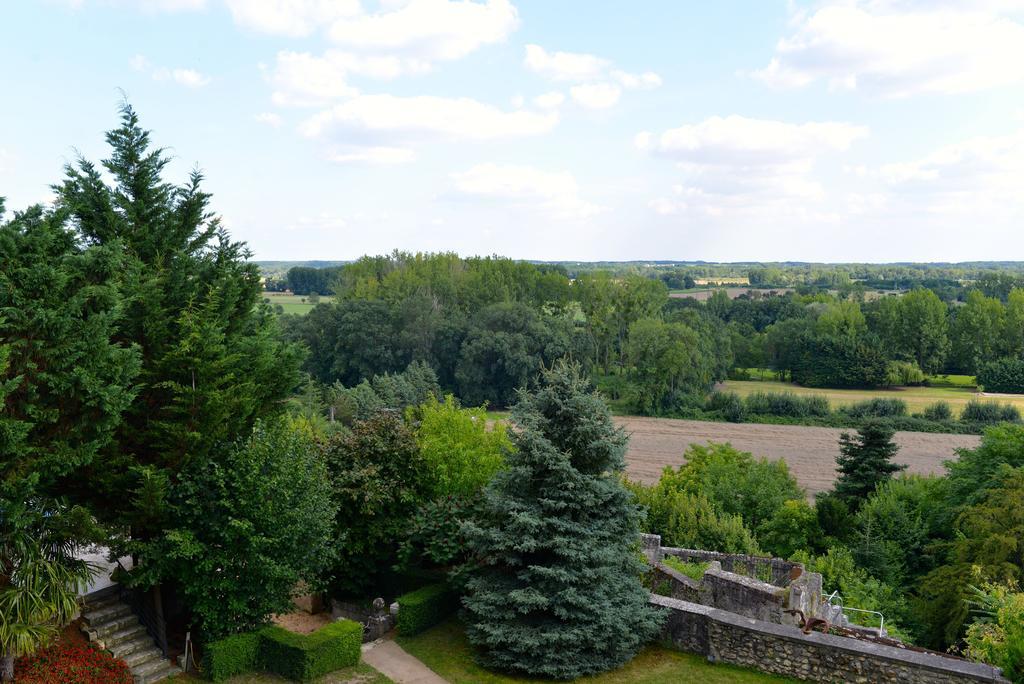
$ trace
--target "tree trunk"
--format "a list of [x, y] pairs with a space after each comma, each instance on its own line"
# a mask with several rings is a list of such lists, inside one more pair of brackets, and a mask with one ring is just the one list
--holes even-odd
[[0, 661], [0, 681], [6, 682], [10, 682], [14, 680], [14, 656], [4, 651], [2, 658]]

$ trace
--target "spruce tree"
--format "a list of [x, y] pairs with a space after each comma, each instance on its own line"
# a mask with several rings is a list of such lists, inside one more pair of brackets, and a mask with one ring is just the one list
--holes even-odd
[[854, 510], [873, 493], [879, 484], [890, 479], [892, 475], [905, 469], [906, 465], [895, 464], [891, 461], [900, 448], [892, 441], [894, 430], [876, 421], [869, 421], [859, 428], [856, 437], [844, 432], [840, 438], [840, 454], [837, 458], [837, 463], [840, 474], [836, 482], [834, 492]]
[[506, 469], [499, 472], [485, 490], [481, 518], [464, 526], [468, 544], [480, 563], [470, 571], [463, 602], [468, 636], [482, 665], [500, 670], [567, 679], [608, 670], [626, 663], [661, 628], [662, 616], [648, 605], [649, 595], [639, 581], [645, 567], [638, 551], [639, 511], [621, 481], [628, 436], [613, 425], [609, 411], [600, 396], [590, 390], [578, 367], [562, 364], [544, 373], [534, 392], [521, 391], [512, 415], [514, 452], [509, 455]]

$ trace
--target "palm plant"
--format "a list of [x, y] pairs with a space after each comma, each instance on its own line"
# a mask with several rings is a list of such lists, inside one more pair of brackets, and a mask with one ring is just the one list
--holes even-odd
[[92, 565], [74, 556], [79, 542], [72, 533], [89, 521], [84, 511], [55, 503], [47, 504], [39, 500], [12, 497], [0, 499], [0, 658], [0, 681], [12, 681], [14, 677], [14, 658], [29, 655], [48, 644], [74, 616], [78, 609], [78, 590], [88, 583], [95, 571]]

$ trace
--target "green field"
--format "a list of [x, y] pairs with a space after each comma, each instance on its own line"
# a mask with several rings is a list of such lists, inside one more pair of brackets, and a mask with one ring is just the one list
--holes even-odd
[[[272, 306], [277, 305], [281, 306], [284, 314], [297, 314], [304, 315], [313, 309], [315, 305], [309, 301], [308, 297], [286, 293], [272, 292], [262, 292], [262, 299], [269, 301]], [[330, 298], [324, 297], [320, 297], [321, 302], [327, 301]]]
[[[649, 646], [622, 668], [600, 675], [574, 680], [594, 684], [662, 684], [666, 682], [700, 682], [704, 684], [767, 684], [793, 681], [750, 670], [722, 664], [710, 664], [704, 658], [656, 646]], [[523, 682], [546, 682], [551, 680], [504, 675], [485, 670], [473, 662], [471, 649], [460, 623], [453, 619], [418, 635], [409, 637], [398, 636], [397, 642], [408, 652], [452, 684], [513, 684]]]
[[817, 395], [826, 396], [833, 408], [879, 397], [903, 399], [911, 413], [919, 412], [929, 405], [938, 401], [947, 401], [956, 416], [970, 400], [993, 401], [1013, 404], [1024, 413], [1024, 395], [987, 397], [978, 393], [969, 376], [942, 376], [932, 381], [934, 386], [868, 390], [807, 388], [767, 378], [773, 377], [770, 371], [764, 371], [766, 380], [729, 380], [722, 384], [721, 390], [734, 392], [744, 397], [755, 392], [782, 392], [787, 391], [802, 395]]

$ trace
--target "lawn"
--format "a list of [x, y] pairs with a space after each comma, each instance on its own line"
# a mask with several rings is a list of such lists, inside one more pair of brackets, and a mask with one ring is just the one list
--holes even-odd
[[[365, 663], [361, 663], [356, 666], [335, 671], [315, 680], [315, 684], [393, 684], [392, 680]], [[272, 675], [259, 673], [243, 674], [225, 680], [225, 684], [280, 684], [291, 681]], [[210, 681], [191, 674], [177, 676], [166, 681], [177, 682], [192, 682], [197, 683]]]
[[[315, 305], [309, 301], [308, 297], [286, 293], [274, 292], [262, 292], [262, 298], [270, 302], [271, 306], [277, 305], [281, 305], [284, 314], [297, 314], [304, 315], [313, 309]], [[331, 298], [320, 296], [320, 302], [327, 301]]]
[[[642, 651], [634, 660], [618, 670], [582, 679], [576, 681], [594, 684], [662, 684], [666, 682], [700, 682], [704, 684], [753, 684], [786, 682], [793, 681], [754, 671], [722, 664], [711, 665], [704, 658], [655, 646], [651, 646]], [[512, 684], [522, 682], [545, 682], [549, 680], [512, 676], [494, 673], [480, 667], [473, 662], [470, 646], [465, 637], [462, 625], [457, 620], [450, 620], [421, 634], [410, 637], [398, 636], [397, 641], [402, 647], [452, 684]]]
[[805, 388], [786, 382], [781, 382], [767, 378], [772, 376], [769, 372], [765, 380], [729, 380], [724, 383], [723, 390], [735, 392], [744, 397], [755, 392], [783, 392], [788, 391], [803, 395], [824, 395], [834, 407], [846, 405], [878, 397], [899, 398], [906, 402], [911, 413], [919, 412], [929, 405], [938, 401], [947, 401], [956, 415], [972, 399], [1013, 404], [1024, 413], [1024, 395], [989, 397], [979, 395], [968, 376], [944, 376], [935, 379], [938, 386], [866, 390]]

